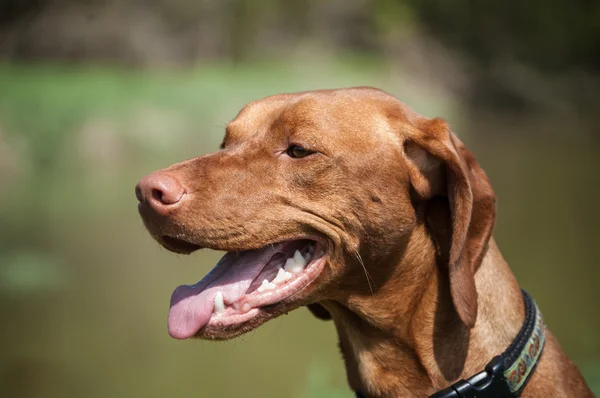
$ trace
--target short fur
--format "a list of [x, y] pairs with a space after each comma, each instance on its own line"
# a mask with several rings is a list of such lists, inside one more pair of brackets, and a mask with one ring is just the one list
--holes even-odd
[[[230, 251], [258, 248], [273, 242], [302, 237], [315, 237], [328, 243], [327, 265], [315, 282], [286, 301], [267, 309], [248, 323], [225, 329], [202, 329], [198, 338], [224, 339], [237, 336], [285, 312], [306, 305], [321, 319], [332, 318], [336, 327], [350, 387], [370, 397], [423, 397], [482, 370], [489, 360], [505, 350], [516, 335], [524, 319], [524, 306], [519, 286], [491, 236], [495, 218], [495, 196], [489, 181], [473, 156], [442, 119], [425, 119], [389, 94], [369, 87], [278, 95], [248, 104], [228, 126], [221, 151], [171, 166], [154, 174], [152, 178], [168, 176], [186, 191], [178, 203], [156, 209], [141, 208], [146, 225], [157, 240], [171, 250], [179, 251], [162, 237], [173, 236], [203, 247]], [[592, 397], [580, 373], [563, 352], [551, 332], [547, 331], [547, 343], [536, 370], [524, 391], [522, 397]], [[285, 149], [296, 143], [316, 153], [299, 160], [288, 157]]]

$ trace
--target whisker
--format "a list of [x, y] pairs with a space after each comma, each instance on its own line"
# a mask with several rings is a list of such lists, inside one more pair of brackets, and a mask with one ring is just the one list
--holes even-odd
[[355, 255], [357, 259], [361, 265], [364, 271], [371, 294], [374, 295], [374, 292], [372, 284], [375, 285], [375, 283], [373, 279], [368, 272], [364, 263], [358, 251], [355, 251]]

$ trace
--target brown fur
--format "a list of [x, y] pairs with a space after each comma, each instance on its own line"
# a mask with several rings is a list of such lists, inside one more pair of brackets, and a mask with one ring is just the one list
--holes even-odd
[[[277, 95], [248, 104], [228, 126], [222, 151], [184, 162], [153, 174], [154, 181], [168, 175], [170, 186], [179, 186], [184, 194], [179, 202], [160, 207], [142, 205], [140, 209], [146, 225], [155, 238], [172, 251], [186, 251], [165, 236], [181, 239], [198, 246], [231, 251], [258, 248], [273, 242], [309, 236], [327, 243], [328, 264], [316, 281], [290, 299], [262, 311], [261, 315], [248, 323], [225, 330], [200, 330], [198, 337], [224, 339], [239, 335], [282, 313], [307, 305], [318, 318], [334, 318], [351, 388], [373, 397], [423, 397], [480, 371], [491, 358], [505, 350], [516, 335], [524, 319], [524, 308], [519, 286], [491, 236], [495, 215], [495, 195], [485, 174], [473, 156], [441, 119], [425, 119], [390, 95], [370, 87]], [[546, 346], [535, 373], [521, 396], [526, 397], [589, 397], [593, 396], [576, 367], [567, 358], [549, 330]], [[316, 153], [300, 160], [288, 157], [285, 150], [292, 144], [302, 145]], [[141, 184], [138, 195], [148, 201], [151, 193]]]

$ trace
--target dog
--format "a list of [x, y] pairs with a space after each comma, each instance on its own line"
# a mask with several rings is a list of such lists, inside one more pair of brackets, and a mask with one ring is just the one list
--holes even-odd
[[[487, 177], [472, 154], [441, 118], [424, 118], [390, 94], [374, 88], [360, 87], [277, 95], [251, 102], [229, 123], [219, 152], [178, 163], [144, 177], [136, 187], [140, 215], [153, 238], [170, 251], [187, 254], [204, 247], [227, 252], [214, 269], [195, 285], [178, 287], [172, 295], [168, 323], [169, 334], [176, 339], [196, 338], [218, 340], [235, 338], [278, 316], [306, 305], [320, 319], [333, 319], [350, 386], [360, 396], [376, 397], [469, 396], [593, 397], [582, 376], [544, 324], [537, 307], [520, 288], [491, 235], [496, 215], [495, 195]], [[480, 379], [501, 380], [497, 388], [511, 387], [507, 395], [483, 395]], [[515, 353], [514, 371], [508, 375], [507, 353], [511, 346]], [[460, 395], [465, 382], [479, 391], [480, 395]]]

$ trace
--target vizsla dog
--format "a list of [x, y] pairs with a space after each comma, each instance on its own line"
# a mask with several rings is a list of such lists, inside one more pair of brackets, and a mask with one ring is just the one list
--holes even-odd
[[[347, 371], [348, 382], [359, 397], [423, 397], [437, 393], [441, 397], [503, 397], [592, 397], [585, 381], [542, 322], [537, 308], [519, 286], [491, 236], [495, 218], [495, 196], [488, 179], [472, 155], [443, 120], [424, 118], [387, 93], [370, 87], [276, 95], [248, 104], [227, 127], [221, 151], [179, 163], [144, 177], [136, 187], [140, 213], [150, 234], [169, 251], [187, 254], [204, 247], [228, 252], [213, 270], [195, 285], [178, 287], [172, 295], [168, 331], [173, 338], [231, 339], [297, 307], [306, 306], [319, 318], [333, 319]], [[499, 390], [477, 393], [491, 379]], [[492, 360], [512, 347], [513, 354], [504, 354], [498, 362]]]

